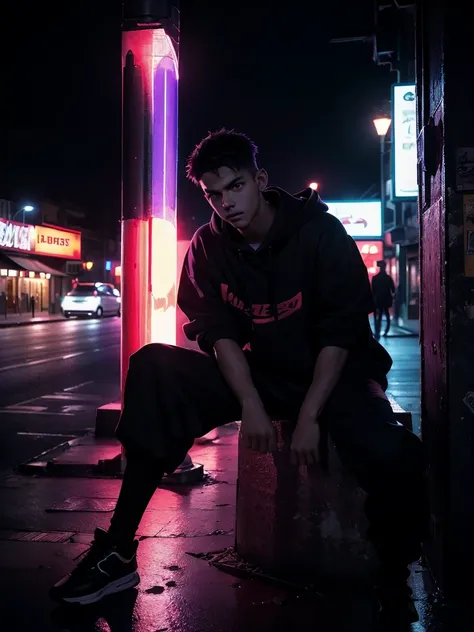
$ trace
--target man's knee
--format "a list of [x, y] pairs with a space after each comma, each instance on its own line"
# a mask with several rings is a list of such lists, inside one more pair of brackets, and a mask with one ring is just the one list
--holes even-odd
[[142, 347], [130, 357], [130, 369], [135, 370], [140, 370], [153, 367], [155, 370], [169, 365], [173, 350], [172, 346], [160, 343], [151, 343]]

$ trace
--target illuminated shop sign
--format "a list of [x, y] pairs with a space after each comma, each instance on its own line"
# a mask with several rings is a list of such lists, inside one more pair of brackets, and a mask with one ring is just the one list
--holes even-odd
[[78, 232], [73, 232], [47, 226], [36, 226], [35, 229], [36, 236], [35, 241], [35, 253], [42, 255], [77, 260], [81, 260], [81, 234]]
[[380, 238], [382, 235], [382, 226], [381, 205], [380, 201], [353, 201], [333, 202], [325, 201], [329, 208], [329, 212], [338, 218], [344, 226], [348, 234], [355, 239], [365, 239]]
[[418, 194], [417, 175], [417, 152], [416, 129], [416, 107], [415, 84], [395, 84], [392, 88], [392, 125], [393, 143], [392, 148], [393, 180], [393, 197], [403, 199], [416, 198]]
[[32, 250], [34, 242], [34, 227], [11, 221], [0, 219], [0, 248], [8, 249], [27, 252]]
[[357, 240], [356, 242], [364, 263], [367, 269], [369, 277], [370, 278], [378, 272], [377, 261], [383, 259], [383, 241], [361, 241]]

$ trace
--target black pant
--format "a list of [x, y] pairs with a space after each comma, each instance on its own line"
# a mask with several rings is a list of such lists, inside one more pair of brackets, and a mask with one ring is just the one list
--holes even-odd
[[385, 335], [387, 335], [390, 329], [391, 322], [390, 317], [390, 308], [386, 306], [382, 307], [376, 307], [374, 314], [375, 335], [378, 337], [380, 336], [383, 315], [386, 319], [386, 324]]
[[[405, 566], [419, 557], [421, 540], [426, 536], [428, 520], [422, 448], [419, 438], [396, 422], [389, 401], [375, 396], [366, 380], [346, 376], [338, 384], [326, 406], [321, 421], [334, 441], [344, 464], [354, 472], [360, 485], [368, 493], [366, 511], [370, 524], [369, 536], [383, 559]], [[131, 358], [125, 393], [123, 413], [116, 433], [131, 458], [126, 467], [136, 467], [138, 462], [156, 463], [160, 473], [173, 471], [182, 461], [196, 438], [204, 435], [217, 426], [240, 419], [240, 405], [221, 375], [214, 358], [197, 352], [170, 346], [155, 344], [144, 347]], [[254, 383], [270, 416], [294, 422], [311, 380], [293, 379], [268, 370], [252, 369]], [[129, 505], [135, 503], [136, 489], [128, 494], [129, 499], [119, 499], [121, 517], [114, 515], [115, 525], [133, 513]], [[135, 480], [132, 486], [141, 487]]]

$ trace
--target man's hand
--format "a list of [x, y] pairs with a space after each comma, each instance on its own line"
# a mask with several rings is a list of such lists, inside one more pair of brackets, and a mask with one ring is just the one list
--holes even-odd
[[319, 453], [320, 431], [319, 425], [316, 420], [312, 419], [300, 418], [293, 433], [291, 447], [291, 463], [298, 465], [311, 465], [319, 462]]
[[242, 435], [248, 447], [259, 452], [272, 452], [276, 450], [276, 432], [271, 420], [266, 412], [264, 407], [260, 399], [255, 397], [248, 400], [244, 400], [242, 406], [242, 414], [241, 429]]

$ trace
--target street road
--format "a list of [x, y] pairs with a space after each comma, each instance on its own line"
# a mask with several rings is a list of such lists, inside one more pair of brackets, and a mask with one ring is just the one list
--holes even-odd
[[98, 320], [74, 320], [37, 325], [0, 329], [0, 472], [13, 467], [64, 441], [79, 436], [95, 426], [95, 411], [98, 406], [119, 399], [119, 374], [120, 318]]
[[[95, 410], [102, 404], [119, 400], [119, 374], [120, 318], [98, 320], [74, 320], [29, 326], [0, 329], [0, 472], [13, 467], [68, 439], [79, 436], [95, 426]], [[389, 390], [403, 408], [412, 412], [415, 432], [420, 433], [419, 348], [417, 338], [396, 337], [380, 339], [395, 360], [389, 376]]]

